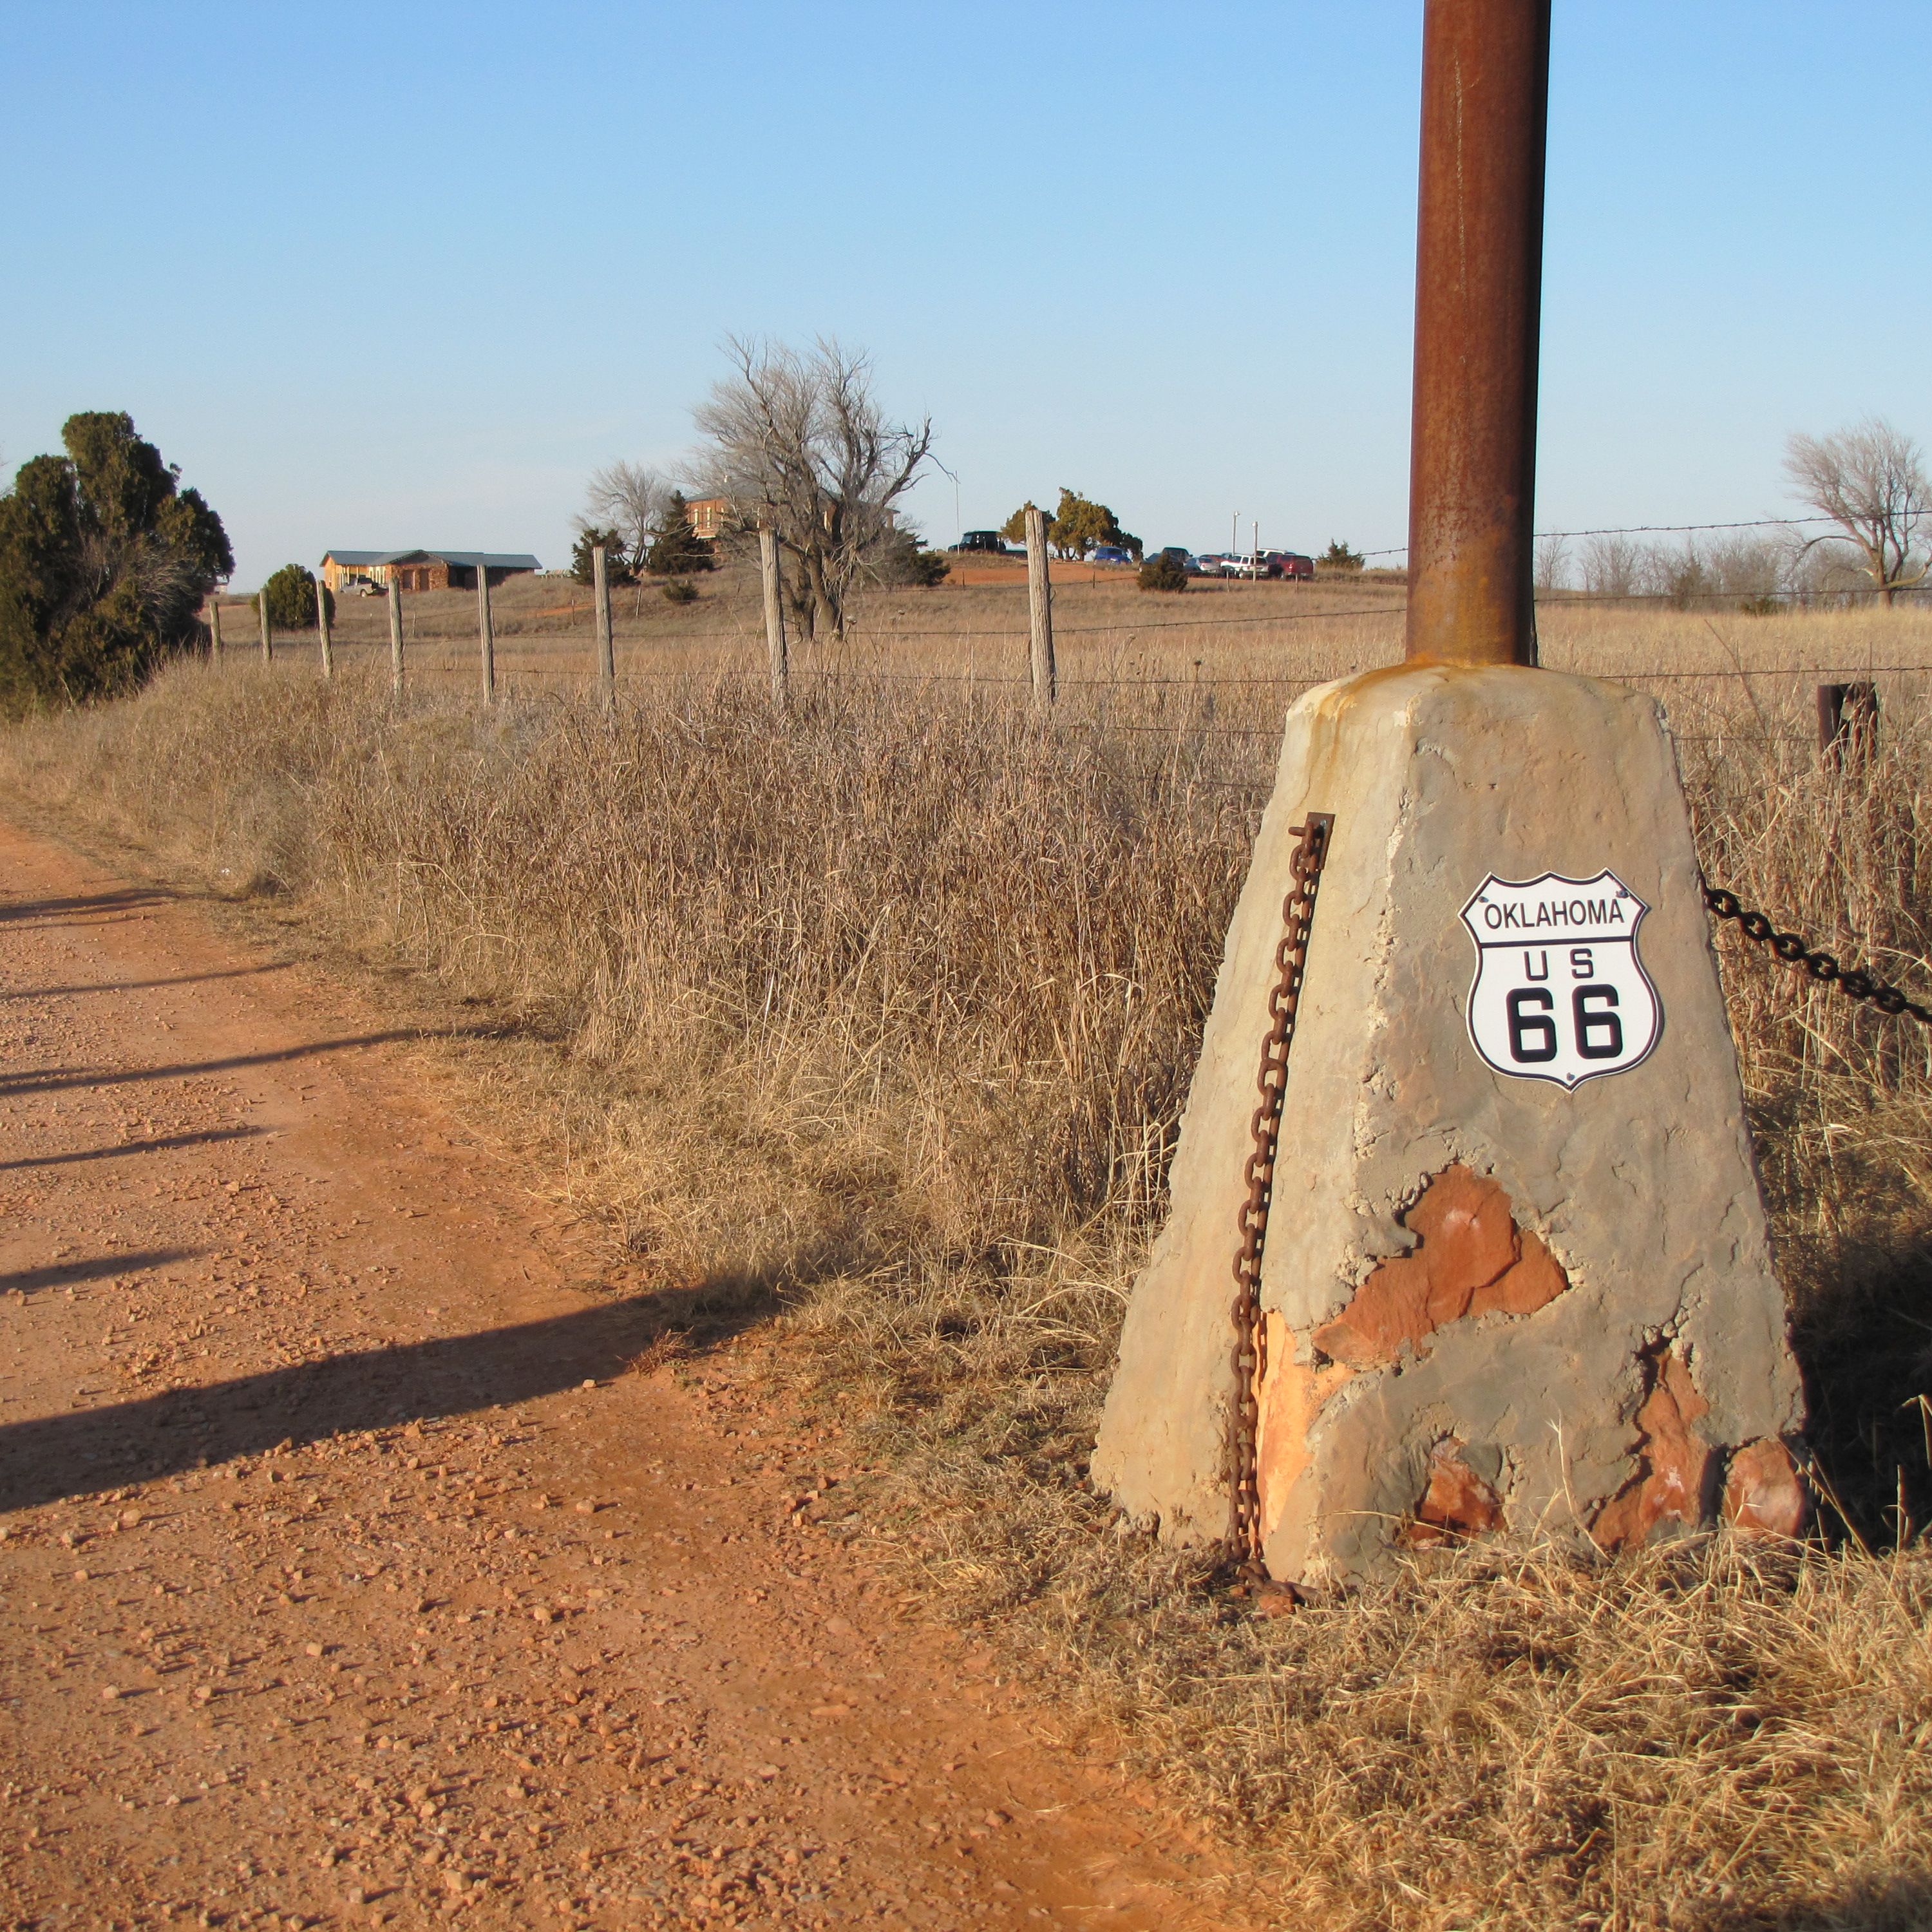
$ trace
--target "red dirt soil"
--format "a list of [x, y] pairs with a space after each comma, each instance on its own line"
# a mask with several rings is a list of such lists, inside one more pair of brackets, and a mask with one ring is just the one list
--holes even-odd
[[510, 1158], [479, 1144], [439, 1054], [346, 988], [220, 932], [190, 898], [121, 880], [46, 837], [0, 825], [0, 1570], [8, 1614], [0, 1670], [0, 1922], [10, 1926], [1012, 1926], [1234, 1927], [1229, 1870], [1103, 1762], [1107, 1742], [1000, 1679], [997, 1659], [938, 1627], [814, 1522], [840, 1514], [841, 1447], [706, 1366], [695, 1378], [652, 1355], [650, 1300], [572, 1288], [596, 1265], [537, 1206]]

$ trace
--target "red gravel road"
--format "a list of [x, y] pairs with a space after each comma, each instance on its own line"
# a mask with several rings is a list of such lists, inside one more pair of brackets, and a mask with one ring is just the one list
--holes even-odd
[[25, 1927], [560, 1926], [1232, 1927], [1225, 1870], [1048, 1707], [999, 1682], [994, 1660], [937, 1627], [812, 1519], [840, 1514], [842, 1449], [766, 1404], [730, 1349], [680, 1371], [638, 1359], [653, 1331], [648, 1298], [578, 1288], [589, 1268], [509, 1162], [467, 1132], [447, 1063], [352, 992], [222, 931], [190, 898], [116, 878], [46, 836], [0, 825], [0, 1579], [8, 1616], [0, 1648], [0, 1924]]

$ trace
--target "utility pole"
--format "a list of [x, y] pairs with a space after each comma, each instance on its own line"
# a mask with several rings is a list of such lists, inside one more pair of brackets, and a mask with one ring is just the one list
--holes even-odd
[[596, 682], [600, 702], [608, 710], [614, 704], [614, 652], [606, 547], [598, 544], [592, 549], [596, 642]]
[[392, 677], [392, 696], [399, 700], [404, 692], [404, 650], [401, 589], [399, 574], [392, 570], [387, 600]]
[[1426, 15], [1418, 218], [1406, 653], [1410, 660], [1532, 665], [1537, 662], [1533, 602], [1533, 510], [1550, 29], [1549, 4], [1430, 4]]
[[316, 584], [316, 599], [322, 674], [325, 680], [332, 680], [333, 670], [332, 644], [328, 608], [328, 592], [324, 579], [318, 578]]
[[1031, 682], [1034, 704], [1042, 706], [1057, 702], [1057, 679], [1052, 623], [1052, 598], [1045, 512], [1030, 504], [1024, 512], [1028, 574]]
[[488, 566], [480, 562], [476, 566], [482, 702], [487, 709], [494, 704], [496, 694], [493, 629]]
[[789, 696], [788, 658], [782, 603], [780, 548], [776, 532], [768, 525], [759, 527], [760, 575], [773, 705], [782, 712], [788, 708]]

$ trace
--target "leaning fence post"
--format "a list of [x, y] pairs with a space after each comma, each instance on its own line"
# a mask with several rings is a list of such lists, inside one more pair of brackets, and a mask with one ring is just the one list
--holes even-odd
[[776, 532], [766, 525], [759, 529], [760, 560], [765, 623], [773, 703], [781, 712], [787, 708], [789, 697], [788, 656], [782, 606], [780, 550]]
[[1857, 770], [1864, 768], [1877, 748], [1880, 716], [1879, 694], [1875, 684], [1868, 680], [1818, 686], [1816, 695], [1820, 752], [1827, 765], [1840, 770]]
[[592, 548], [597, 658], [596, 676], [599, 700], [608, 708], [614, 703], [614, 656], [610, 590], [606, 548], [601, 544]]
[[272, 663], [273, 655], [273, 632], [266, 582], [256, 594], [262, 659], [265, 664]]
[[325, 680], [333, 679], [332, 644], [328, 608], [328, 592], [325, 580], [318, 578], [316, 585], [316, 597], [322, 673]]
[[1024, 514], [1028, 572], [1031, 681], [1035, 704], [1052, 704], [1057, 700], [1057, 680], [1052, 626], [1051, 593], [1044, 512], [1029, 504]]
[[388, 610], [392, 662], [393, 696], [399, 699], [403, 694], [404, 686], [404, 650], [401, 605], [402, 593], [399, 579], [392, 573], [388, 596]]
[[211, 594], [208, 602], [211, 662], [219, 662], [223, 655], [223, 643], [218, 597]]
[[494, 638], [488, 566], [480, 563], [477, 566], [478, 604], [482, 700], [486, 707], [494, 704], [496, 692], [494, 656]]

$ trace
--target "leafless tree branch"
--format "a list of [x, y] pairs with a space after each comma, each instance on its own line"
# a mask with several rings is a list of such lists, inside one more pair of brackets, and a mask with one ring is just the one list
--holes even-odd
[[1870, 418], [1820, 439], [1796, 433], [1789, 439], [1784, 466], [1798, 496], [1820, 514], [1839, 524], [1840, 530], [1811, 541], [1811, 544], [1850, 544], [1861, 554], [1865, 572], [1887, 605], [1896, 591], [1925, 580], [1928, 566], [1916, 548], [1919, 533], [1932, 517], [1932, 491], [1916, 442], [1877, 418]]
[[640, 464], [620, 460], [593, 472], [586, 485], [585, 510], [578, 519], [578, 529], [614, 529], [626, 546], [632, 568], [641, 568], [644, 554], [674, 487], [670, 481], [658, 472]]
[[854, 590], [876, 567], [898, 524], [894, 505], [916, 478], [929, 455], [932, 437], [929, 418], [913, 426], [887, 421], [872, 393], [870, 358], [824, 337], [802, 352], [784, 344], [728, 338], [725, 347], [734, 370], [693, 412], [697, 427], [710, 444], [703, 463], [702, 488], [728, 499], [740, 521], [772, 527], [792, 565], [786, 590], [794, 620], [806, 637], [842, 638]]

